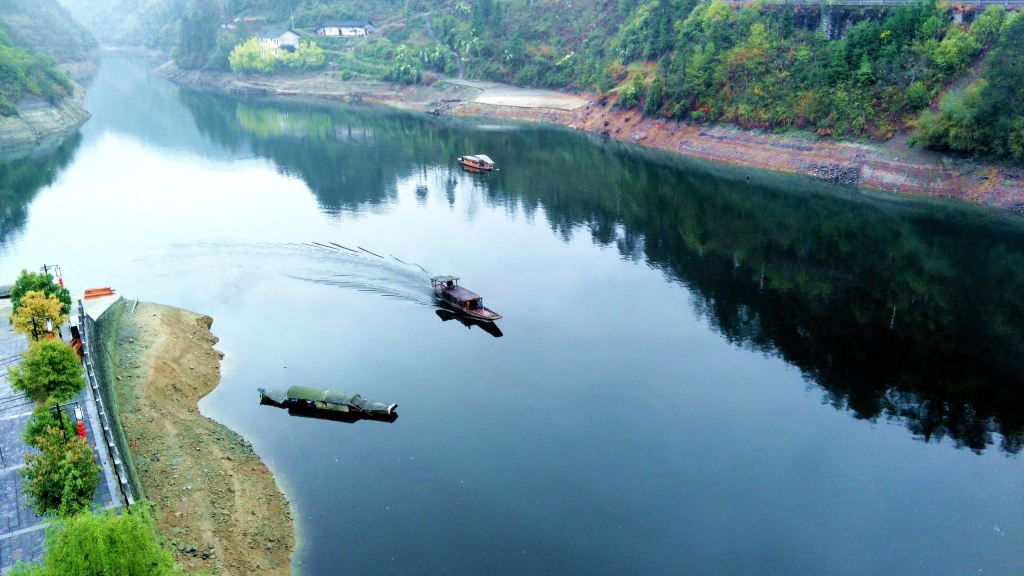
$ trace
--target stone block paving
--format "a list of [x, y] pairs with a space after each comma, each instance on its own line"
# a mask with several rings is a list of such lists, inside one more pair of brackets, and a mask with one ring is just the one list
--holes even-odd
[[[28, 348], [24, 337], [10, 330], [8, 319], [11, 309], [0, 309], [0, 574], [6, 574], [17, 561], [33, 562], [41, 560], [44, 554], [43, 546], [45, 519], [35, 514], [29, 506], [22, 490], [24, 480], [19, 471], [24, 465], [24, 454], [32, 449], [22, 442], [22, 433], [33, 408], [32, 404], [12, 389], [6, 375], [17, 363], [17, 357]], [[98, 445], [92, 423], [87, 413], [86, 402], [91, 402], [91, 395], [87, 386], [67, 407], [72, 416], [75, 404], [82, 407], [88, 440], [93, 446], [106, 447], [101, 435]], [[110, 486], [117, 485], [105, 477], [98, 485], [93, 501], [94, 509], [109, 508], [120, 505], [119, 494], [112, 494]], [[109, 466], [104, 466], [104, 476], [110, 475]]]

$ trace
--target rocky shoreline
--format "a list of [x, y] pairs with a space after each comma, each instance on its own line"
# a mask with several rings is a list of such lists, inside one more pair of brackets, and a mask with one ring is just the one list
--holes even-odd
[[551, 91], [532, 91], [533, 100], [543, 100], [545, 92], [555, 104], [525, 106], [494, 104], [486, 91], [452, 81], [439, 81], [430, 86], [401, 86], [375, 81], [344, 82], [326, 73], [249, 78], [223, 73], [181, 71], [172, 64], [164, 64], [156, 72], [188, 88], [244, 97], [272, 97], [372, 103], [442, 115], [477, 116], [556, 124], [624, 141], [714, 162], [809, 176], [831, 183], [911, 196], [954, 199], [1024, 215], [1024, 167], [998, 164], [907, 147], [904, 134], [884, 143], [837, 141], [806, 134], [764, 132], [723, 125], [695, 125], [658, 118], [645, 118], [636, 110], [623, 110], [612, 104], [593, 101], [571, 109], [560, 106], [562, 100], [578, 97]]
[[25, 99], [17, 105], [18, 116], [0, 116], [0, 158], [14, 158], [58, 146], [61, 142], [80, 128], [91, 116], [81, 104], [82, 90], [76, 86], [76, 95], [54, 103], [35, 97]]

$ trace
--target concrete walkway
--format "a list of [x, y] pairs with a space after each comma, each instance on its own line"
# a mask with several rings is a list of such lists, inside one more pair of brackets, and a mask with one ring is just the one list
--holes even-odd
[[[32, 402], [12, 389], [7, 377], [8, 371], [19, 363], [19, 355], [28, 349], [26, 338], [10, 330], [9, 319], [11, 310], [9, 301], [0, 300], [0, 574], [6, 574], [17, 561], [32, 562], [42, 560], [45, 519], [32, 511], [23, 492], [24, 480], [19, 471], [24, 467], [24, 455], [34, 449], [22, 442], [22, 434], [33, 408]], [[107, 461], [103, 468], [104, 479], [99, 484], [93, 499], [93, 509], [119, 507], [120, 503], [119, 495], [111, 489], [117, 484], [103, 450], [97, 453], [100, 463]], [[92, 398], [86, 386], [82, 393], [67, 405], [73, 418], [76, 403], [83, 410], [88, 441], [96, 447], [95, 434], [98, 430], [88, 408]], [[99, 447], [105, 446], [101, 439]]]

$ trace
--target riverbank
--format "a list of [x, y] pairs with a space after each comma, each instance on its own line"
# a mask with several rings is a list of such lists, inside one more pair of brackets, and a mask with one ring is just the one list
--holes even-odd
[[12, 116], [0, 116], [0, 158], [9, 159], [55, 148], [90, 118], [90, 114], [86, 111], [81, 102], [84, 92], [79, 86], [75, 84], [75, 95], [53, 103], [34, 96], [23, 100], [17, 104], [18, 115]]
[[265, 96], [383, 104], [397, 108], [462, 116], [479, 116], [557, 124], [644, 146], [720, 163], [812, 176], [829, 182], [900, 194], [937, 198], [951, 198], [1024, 214], [1024, 168], [991, 163], [911, 148], [906, 145], [904, 135], [884, 143], [832, 141], [809, 134], [780, 134], [746, 130], [731, 126], [695, 125], [662, 119], [644, 118], [638, 110], [622, 110], [609, 103], [586, 100], [583, 96], [544, 90], [531, 90], [490, 83], [442, 80], [430, 86], [401, 86], [375, 81], [342, 81], [327, 73], [245, 78], [226, 73], [186, 72], [166, 63], [156, 71], [183, 86], [237, 96]]
[[221, 353], [213, 348], [218, 340], [211, 332], [212, 319], [185, 310], [142, 302], [131, 314], [125, 314], [117, 341], [121, 360], [114, 369], [113, 382], [118, 398], [121, 422], [145, 497], [158, 507], [157, 530], [174, 545], [176, 561], [189, 573], [199, 572], [236, 575], [249, 573], [290, 575], [295, 533], [288, 501], [277, 486], [271, 472], [242, 437], [199, 413], [198, 401], [219, 385]]

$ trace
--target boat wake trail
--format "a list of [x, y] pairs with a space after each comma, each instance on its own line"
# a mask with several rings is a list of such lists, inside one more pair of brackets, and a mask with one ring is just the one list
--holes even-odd
[[430, 276], [427, 270], [418, 264], [406, 261], [394, 255], [385, 256], [359, 245], [352, 247], [334, 242], [291, 243], [292, 248], [308, 250], [318, 263], [328, 264], [331, 270], [327, 274], [319, 265], [315, 268], [285, 275], [296, 280], [372, 293], [425, 306], [433, 306], [433, 294], [427, 282]]
[[153, 253], [138, 256], [137, 260], [159, 262], [160, 276], [170, 279], [187, 278], [195, 270], [218, 268], [229, 286], [245, 285], [259, 277], [278, 275], [305, 282], [375, 294], [425, 306], [434, 306], [434, 297], [429, 282], [430, 273], [422, 266], [390, 254], [386, 255], [363, 246], [342, 244], [334, 242], [276, 243], [235, 243], [201, 242], [166, 246]]

